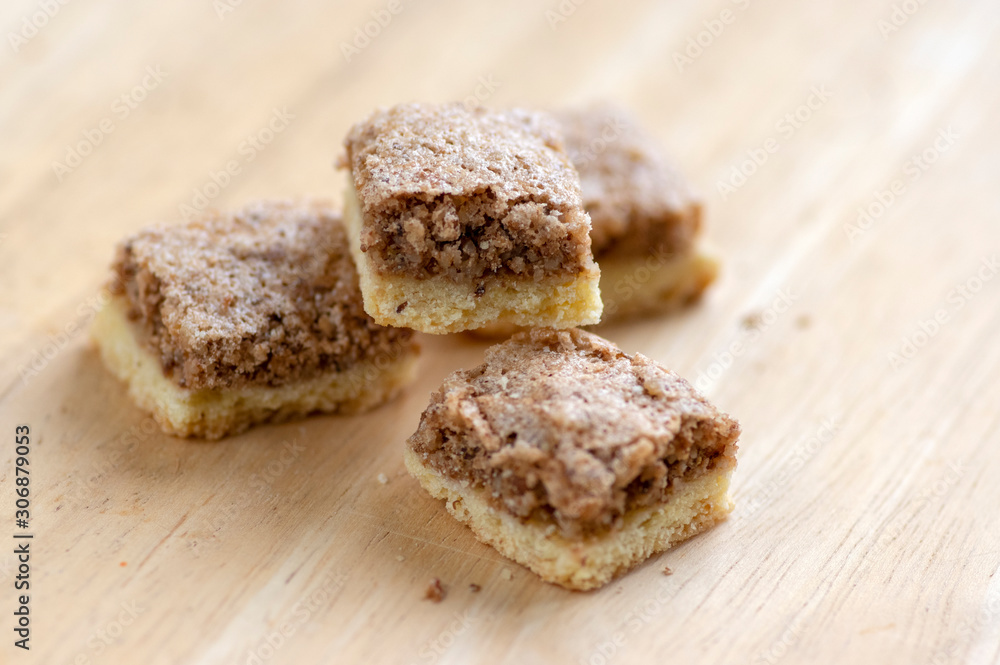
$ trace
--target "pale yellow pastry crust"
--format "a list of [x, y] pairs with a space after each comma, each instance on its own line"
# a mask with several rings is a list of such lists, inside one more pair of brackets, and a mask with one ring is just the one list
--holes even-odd
[[[697, 250], [682, 256], [665, 259], [632, 257], [610, 258], [601, 261], [600, 291], [604, 305], [601, 324], [611, 324], [635, 317], [665, 314], [682, 308], [699, 300], [704, 292], [717, 278], [720, 264], [713, 254]], [[472, 336], [487, 339], [498, 339], [507, 337], [523, 329], [516, 325], [494, 323], [469, 332]]]
[[604, 304], [602, 323], [611, 323], [633, 317], [672, 312], [696, 301], [718, 276], [719, 263], [713, 254], [699, 249], [694, 249], [686, 254], [669, 258], [624, 256], [620, 257], [609, 257], [601, 260], [601, 291]]
[[130, 395], [139, 407], [151, 413], [164, 432], [177, 436], [216, 439], [243, 431], [256, 424], [283, 421], [317, 412], [349, 414], [363, 412], [389, 400], [414, 378], [417, 355], [413, 347], [398, 346], [395, 356], [386, 355], [361, 362], [341, 372], [331, 372], [279, 386], [254, 385], [231, 388], [194, 390], [181, 387], [165, 375], [158, 360], [142, 342], [142, 330], [127, 319], [124, 297], [113, 298], [95, 317], [90, 331], [105, 365], [118, 378], [127, 384]]
[[677, 481], [667, 501], [657, 505], [631, 510], [624, 515], [621, 527], [603, 534], [574, 540], [567, 539], [554, 528], [532, 520], [524, 521], [491, 505], [487, 492], [446, 477], [424, 463], [419, 453], [407, 447], [404, 456], [406, 467], [431, 496], [444, 500], [447, 510], [457, 519], [467, 525], [481, 542], [492, 546], [505, 556], [530, 569], [546, 581], [574, 590], [588, 590], [600, 587], [639, 563], [723, 521], [732, 510], [733, 505], [728, 493], [730, 478], [735, 463], [722, 464], [690, 482]]

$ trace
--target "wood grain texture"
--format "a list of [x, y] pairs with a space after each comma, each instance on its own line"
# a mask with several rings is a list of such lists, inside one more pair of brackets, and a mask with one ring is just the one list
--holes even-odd
[[[40, 11], [37, 0], [11, 0], [0, 13], [0, 276], [0, 525], [5, 544], [13, 530], [13, 426], [27, 422], [33, 430], [32, 650], [12, 647], [13, 547], [0, 547], [1, 663], [836, 663], [997, 663], [1000, 659], [1000, 283], [993, 262], [1000, 253], [1000, 48], [1000, 4], [990, 1], [796, 3], [784, 0], [586, 2], [540, 3], [408, 2], [349, 63], [340, 47], [389, 3], [242, 2], [220, 17], [212, 3], [69, 1], [15, 52], [10, 40]], [[84, 334], [116, 239], [152, 221], [175, 219], [231, 160], [240, 170], [211, 202], [231, 207], [256, 198], [320, 193], [340, 200], [343, 180], [331, 167], [347, 127], [373, 107], [405, 100], [464, 100], [478, 90], [487, 104], [554, 105], [610, 96], [633, 108], [706, 195], [708, 234], [725, 259], [723, 277], [702, 305], [677, 317], [605, 329], [606, 336], [687, 376], [744, 425], [732, 519], [595, 593], [571, 593], [545, 583], [478, 542], [405, 474], [400, 451], [433, 390], [450, 371], [478, 363], [485, 346], [462, 338], [426, 338], [421, 379], [403, 398], [368, 416], [313, 418], [206, 445], [163, 437], [102, 369]], [[53, 165], [106, 119], [114, 126], [71, 172], [57, 175]], [[275, 111], [292, 116], [266, 146], [248, 151], [244, 142], [267, 127]], [[440, 605], [421, 600], [433, 576], [449, 589]], [[156, 70], [133, 109], [120, 102]], [[740, 167], [750, 173], [733, 192], [719, 191]], [[873, 214], [858, 227], [859, 207]]]

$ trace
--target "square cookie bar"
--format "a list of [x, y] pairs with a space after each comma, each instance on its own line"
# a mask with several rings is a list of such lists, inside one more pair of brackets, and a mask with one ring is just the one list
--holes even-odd
[[479, 539], [549, 581], [571, 589], [584, 590], [602, 586], [620, 573], [723, 520], [732, 508], [727, 489], [735, 464], [739, 423], [712, 406], [680, 377], [640, 354], [631, 357], [603, 338], [578, 330], [541, 329], [520, 333], [488, 350], [482, 366], [452, 374], [433, 396], [405, 450], [405, 462], [410, 472], [433, 497], [444, 499], [448, 512], [469, 526]]
[[453, 104], [409, 104], [378, 111], [352, 128], [344, 142], [350, 176], [345, 199], [345, 215], [359, 272], [365, 308], [378, 323], [434, 333], [458, 332], [497, 323], [531, 326], [569, 327], [598, 322], [600, 315], [599, 270], [590, 252], [590, 221], [581, 201], [578, 176], [564, 151], [555, 122], [545, 114], [516, 110], [499, 112]]
[[656, 139], [645, 132], [628, 112], [609, 104], [556, 112], [572, 162], [580, 175], [583, 201], [592, 221], [592, 252], [601, 269], [600, 287], [604, 304], [604, 322], [642, 315], [667, 312], [695, 301], [716, 278], [718, 271], [717, 260], [699, 248], [697, 242], [702, 220], [702, 206], [684, 179], [658, 149]]
[[414, 375], [417, 350], [410, 331], [380, 327], [364, 313], [355, 269], [340, 215], [324, 203], [260, 202], [231, 213], [208, 214], [186, 225], [144, 230], [120, 243], [113, 266], [112, 297], [93, 322], [92, 335], [109, 370], [128, 385], [129, 393], [140, 407], [151, 412], [166, 433], [215, 439], [244, 430], [256, 423], [284, 420], [314, 412], [354, 413], [375, 407], [396, 394]]

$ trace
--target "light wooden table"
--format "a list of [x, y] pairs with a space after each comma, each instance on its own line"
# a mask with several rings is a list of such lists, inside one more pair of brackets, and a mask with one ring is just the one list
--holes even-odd
[[[986, 663], [1000, 660], [1000, 285], [995, 262], [1000, 251], [1000, 5], [993, 0], [805, 3], [778, 0], [653, 2], [563, 1], [510, 3], [430, 2], [98, 2], [46, 2], [8, 0], [2, 7], [0, 61], [0, 481], [0, 663]], [[152, 221], [176, 219], [202, 195], [225, 207], [262, 197], [319, 194], [340, 198], [341, 178], [331, 167], [347, 127], [378, 104], [477, 97], [487, 104], [555, 105], [609, 96], [635, 109], [705, 194], [709, 236], [725, 258], [725, 274], [704, 304], [680, 316], [604, 330], [627, 350], [646, 353], [695, 381], [745, 428], [733, 491], [738, 506], [729, 521], [595, 593], [571, 593], [545, 583], [478, 542], [404, 473], [400, 449], [433, 390], [448, 372], [477, 363], [485, 346], [460, 338], [425, 338], [424, 372], [404, 398], [364, 418], [314, 418], [207, 445], [162, 437], [103, 371], [84, 333], [116, 239]], [[31, 652], [14, 649], [14, 428], [31, 426]], [[431, 577], [440, 577], [450, 592], [439, 605], [421, 599]], [[366, 29], [373, 35], [355, 54], [342, 47]]]

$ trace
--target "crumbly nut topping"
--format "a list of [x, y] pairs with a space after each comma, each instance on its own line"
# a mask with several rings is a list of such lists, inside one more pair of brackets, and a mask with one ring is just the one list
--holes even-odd
[[487, 351], [485, 362], [476, 368], [451, 374], [435, 394], [408, 444], [434, 468], [448, 477], [489, 490], [497, 506], [519, 517], [549, 520], [570, 538], [615, 527], [627, 510], [661, 502], [676, 481], [694, 478], [722, 464], [734, 464], [739, 424], [712, 406], [683, 379], [641, 354], [630, 356], [598, 336], [578, 330], [557, 331], [546, 329], [521, 333]]
[[602, 104], [590, 107], [564, 110], [555, 114], [563, 134], [567, 151], [580, 175], [584, 205], [592, 220], [592, 248], [597, 261], [613, 250], [624, 254], [682, 254], [690, 248], [699, 232], [701, 221], [701, 205], [682, 176], [658, 150], [656, 139], [645, 132], [627, 111], [611, 104]]
[[343, 370], [365, 359], [395, 359], [410, 349], [412, 331], [378, 327], [363, 310], [357, 275], [339, 214], [327, 203], [258, 202], [231, 213], [210, 213], [186, 225], [146, 229], [120, 243], [113, 267], [117, 274], [111, 289], [127, 298], [129, 315], [143, 330], [146, 343], [159, 356], [164, 372], [182, 386], [194, 389], [234, 387], [250, 384], [281, 385], [331, 370]]
[[520, 110], [492, 111], [455, 104], [406, 104], [378, 111], [353, 127], [345, 140], [346, 156], [362, 214], [361, 246], [378, 271], [422, 278], [444, 274], [461, 281], [497, 272], [532, 278], [554, 273], [575, 274], [594, 266], [590, 251], [590, 221], [582, 206], [578, 176], [564, 151], [557, 125], [547, 114]]

